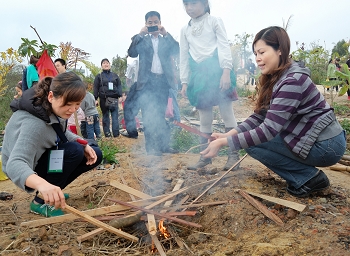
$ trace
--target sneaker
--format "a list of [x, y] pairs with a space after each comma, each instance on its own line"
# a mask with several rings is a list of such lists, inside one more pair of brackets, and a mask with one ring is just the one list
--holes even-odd
[[55, 209], [55, 207], [47, 204], [36, 204], [32, 201], [30, 204], [30, 211], [36, 214], [42, 215], [46, 217], [52, 217], [64, 215], [64, 212], [60, 209]]
[[195, 165], [188, 166], [187, 169], [190, 170], [197, 170], [206, 166], [207, 165], [212, 164], [212, 159], [210, 158], [205, 158], [201, 155], [199, 160], [198, 161]]
[[294, 186], [289, 186], [287, 187], [287, 191], [292, 195], [296, 197], [306, 197], [315, 192], [321, 191], [329, 187], [330, 183], [328, 178], [325, 173], [321, 170], [319, 170], [319, 171], [315, 177], [314, 177], [299, 188], [297, 190]]
[[137, 139], [138, 137], [138, 135], [133, 135], [135, 136], [130, 135], [126, 130], [119, 133], [122, 134], [120, 135], [130, 138]]

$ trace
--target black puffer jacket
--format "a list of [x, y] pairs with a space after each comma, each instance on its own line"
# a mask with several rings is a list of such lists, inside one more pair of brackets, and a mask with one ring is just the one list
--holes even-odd
[[32, 87], [24, 91], [21, 97], [17, 99], [15, 99], [10, 103], [10, 107], [13, 112], [15, 112], [18, 110], [24, 110], [48, 123], [50, 123], [50, 119], [48, 115], [46, 110], [40, 105], [36, 106], [35, 105], [36, 98], [34, 97], [35, 95], [35, 86]]
[[[103, 98], [107, 97], [118, 98], [122, 96], [122, 87], [120, 79], [118, 75], [114, 73], [109, 70], [103, 70], [103, 72], [102, 72], [95, 77], [94, 84], [94, 86], [93, 93], [96, 101], [99, 98]], [[113, 82], [113, 90], [109, 90], [109, 82]], [[101, 76], [102, 78], [102, 83], [101, 80]]]

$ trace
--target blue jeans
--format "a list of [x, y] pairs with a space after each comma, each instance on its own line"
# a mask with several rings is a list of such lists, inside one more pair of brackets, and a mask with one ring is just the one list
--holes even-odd
[[99, 116], [98, 114], [94, 114], [96, 115], [88, 116], [87, 115], [85, 124], [86, 123], [85, 127], [86, 129], [86, 133], [87, 139], [94, 139], [94, 133], [96, 136], [96, 138], [100, 138], [101, 136], [101, 134], [99, 122]]
[[327, 140], [315, 142], [306, 159], [302, 159], [296, 155], [288, 148], [283, 140], [279, 135], [270, 141], [251, 147], [245, 150], [249, 155], [256, 159], [284, 179], [285, 179], [288, 184], [298, 189], [317, 174], [318, 170], [315, 166], [324, 167], [332, 165], [338, 162], [345, 152], [346, 144], [345, 132], [343, 132], [338, 135]]

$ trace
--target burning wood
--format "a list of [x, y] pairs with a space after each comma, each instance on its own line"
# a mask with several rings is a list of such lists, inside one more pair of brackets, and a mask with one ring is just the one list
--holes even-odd
[[171, 236], [171, 235], [168, 231], [166, 227], [164, 225], [164, 220], [160, 220], [158, 226], [159, 231], [160, 231], [162, 236], [166, 239], [170, 238]]
[[155, 215], [165, 218], [172, 221], [180, 223], [185, 225], [194, 227], [201, 228], [202, 226], [196, 223], [191, 222], [180, 219], [174, 217], [168, 216], [170, 215], [160, 213], [140, 207], [135, 206], [129, 203], [118, 200], [112, 198], [108, 198], [108, 200], [115, 202], [119, 204], [123, 205], [140, 210], [141, 211]]

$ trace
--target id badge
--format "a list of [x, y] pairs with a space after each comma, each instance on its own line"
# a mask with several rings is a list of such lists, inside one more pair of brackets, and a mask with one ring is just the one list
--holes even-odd
[[63, 171], [63, 166], [64, 150], [50, 150], [49, 159], [48, 173], [62, 173]]
[[113, 83], [111, 82], [109, 82], [108, 85], [109, 90], [113, 90]]

